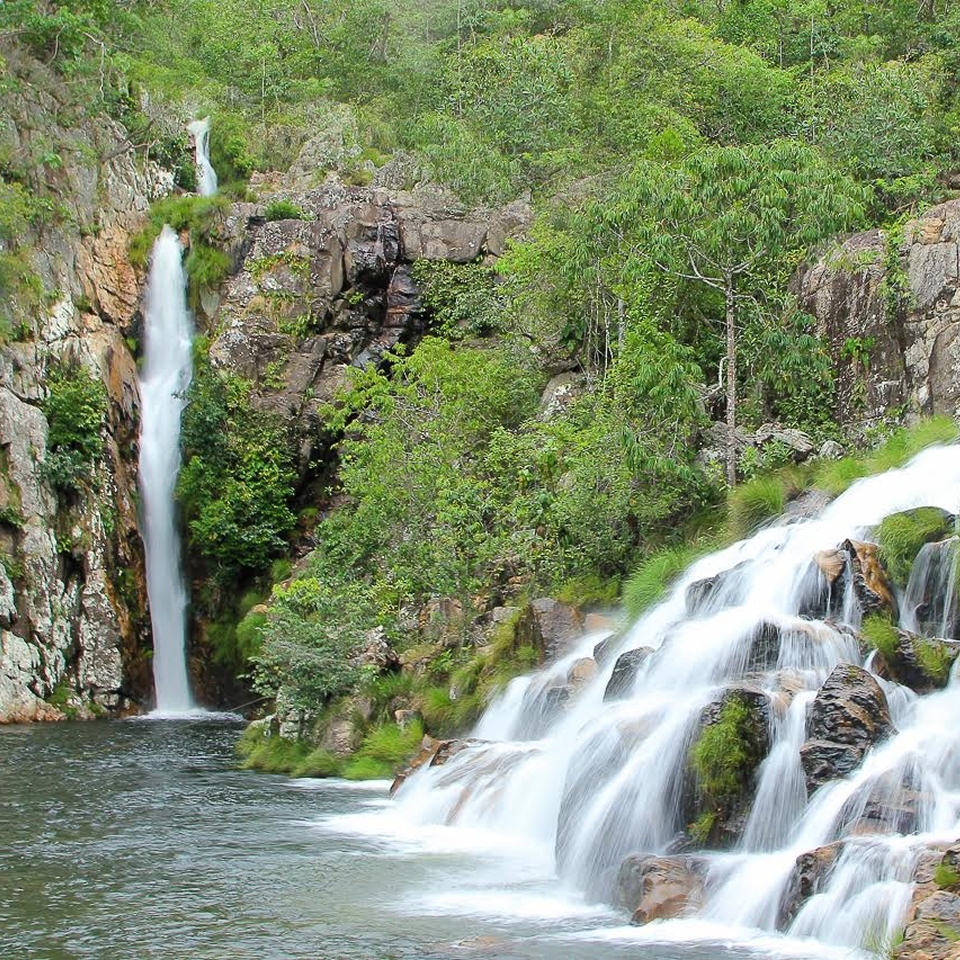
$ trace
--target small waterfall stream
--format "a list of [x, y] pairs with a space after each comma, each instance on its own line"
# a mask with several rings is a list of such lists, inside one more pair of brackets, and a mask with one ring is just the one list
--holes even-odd
[[218, 191], [218, 180], [217, 175], [211, 163], [209, 153], [210, 131], [210, 119], [208, 117], [191, 122], [187, 128], [194, 138], [195, 148], [195, 160], [197, 172], [197, 191], [201, 197], [213, 196]]
[[[827, 600], [829, 614], [809, 615], [812, 557], [849, 539], [864, 541], [886, 515], [930, 505], [955, 514], [960, 506], [960, 446], [927, 449], [904, 468], [857, 482], [814, 518], [782, 522], [692, 564], [663, 600], [626, 631], [613, 655], [604, 657], [597, 674], [563, 709], [545, 712], [542, 691], [580, 657], [591, 657], [598, 637], [587, 637], [562, 661], [512, 683], [479, 721], [473, 742], [442, 766], [421, 768], [403, 784], [385, 820], [491, 836], [491, 847], [513, 837], [518, 848], [533, 842], [555, 855], [555, 868], [562, 885], [596, 899], [611, 900], [619, 865], [631, 853], [670, 855], [687, 825], [680, 802], [688, 756], [703, 711], [727, 690], [747, 684], [769, 702], [769, 745], [755, 778], [754, 800], [734, 847], [692, 851], [705, 875], [703, 901], [694, 919], [657, 922], [658, 937], [690, 927], [784, 932], [846, 949], [888, 943], [900, 927], [912, 890], [912, 871], [923, 845], [934, 840], [955, 841], [960, 834], [960, 686], [955, 672], [946, 689], [923, 696], [882, 678], [895, 731], [867, 752], [859, 767], [808, 794], [799, 757], [808, 706], [832, 669], [842, 662], [868, 667], [854, 631], [862, 618], [848, 583], [842, 604]], [[823, 886], [784, 927], [780, 907], [798, 855], [840, 839], [844, 847]], [[915, 591], [942, 593], [927, 617], [945, 629], [953, 614], [955, 542], [927, 547], [914, 566]], [[909, 789], [913, 809], [903, 832], [863, 829], [866, 806]], [[604, 693], [619, 654], [648, 647], [626, 698], [605, 701]], [[772, 624], [780, 640], [758, 663], [757, 637]], [[717, 588], [705, 596], [687, 592], [693, 584], [721, 575]], [[916, 627], [916, 602], [904, 603], [906, 621]]]
[[157, 714], [176, 714], [188, 711], [193, 707], [187, 672], [185, 649], [187, 596], [181, 569], [180, 541], [173, 497], [180, 465], [180, 421], [185, 402], [184, 394], [192, 377], [192, 325], [187, 308], [185, 276], [179, 239], [171, 228], [165, 225], [153, 248], [144, 304], [145, 348], [140, 384], [142, 410], [139, 471], [143, 513], [148, 589], [154, 644], [153, 662]]

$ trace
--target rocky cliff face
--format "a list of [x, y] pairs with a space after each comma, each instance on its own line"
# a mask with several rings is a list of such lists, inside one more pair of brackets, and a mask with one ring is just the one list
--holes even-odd
[[960, 260], [960, 199], [936, 206], [906, 225], [901, 234], [874, 230], [851, 236], [799, 272], [792, 285], [801, 307], [815, 317], [818, 331], [829, 343], [838, 375], [840, 420], [845, 423], [870, 422], [892, 414], [910, 418], [933, 413], [957, 416], [960, 411]]
[[[42, 144], [58, 144], [57, 160], [43, 168], [47, 188], [58, 197], [63, 211], [28, 240], [33, 249], [32, 266], [45, 288], [42, 306], [22, 312], [12, 340], [0, 347], [0, 532], [0, 722], [57, 717], [66, 713], [124, 709], [149, 690], [141, 543], [137, 527], [136, 468], [137, 387], [135, 363], [125, 339], [132, 331], [139, 299], [139, 283], [126, 255], [129, 233], [139, 226], [151, 200], [172, 188], [172, 177], [131, 149], [123, 128], [111, 122], [85, 123], [55, 97], [56, 85], [39, 65], [21, 62], [15, 82], [4, 95], [0, 124], [0, 152], [9, 158], [32, 157]], [[69, 495], [55, 490], [44, 469], [48, 456], [48, 421], [43, 411], [51, 371], [69, 363], [102, 380], [108, 395], [104, 453], [81, 492]]]
[[[313, 451], [319, 409], [344, 384], [348, 368], [378, 364], [385, 353], [401, 343], [413, 345], [424, 332], [423, 309], [411, 266], [419, 259], [464, 263], [501, 254], [507, 238], [525, 228], [532, 215], [528, 205], [521, 201], [500, 210], [468, 210], [444, 192], [428, 187], [412, 192], [347, 187], [335, 179], [316, 189], [267, 195], [260, 204], [237, 204], [226, 218], [222, 229], [238, 267], [218, 296], [209, 300], [212, 362], [218, 367], [254, 383], [253, 403], [293, 423], [304, 444], [300, 457], [305, 465]], [[302, 219], [264, 220], [271, 201], [281, 198], [302, 212]]]

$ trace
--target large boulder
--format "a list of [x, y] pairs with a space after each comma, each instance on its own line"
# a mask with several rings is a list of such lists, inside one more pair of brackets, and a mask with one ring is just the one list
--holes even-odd
[[524, 610], [517, 627], [517, 642], [521, 645], [528, 645], [539, 651], [543, 660], [548, 661], [558, 658], [569, 652], [575, 643], [583, 634], [583, 616], [577, 608], [551, 598], [546, 597], [533, 600]]
[[691, 846], [720, 848], [732, 846], [741, 835], [747, 820], [755, 789], [756, 772], [770, 748], [771, 705], [769, 695], [759, 686], [746, 681], [727, 688], [702, 709], [692, 734], [686, 771], [681, 779], [678, 806]]
[[621, 865], [617, 880], [617, 896], [619, 903], [631, 912], [631, 923], [643, 924], [656, 920], [670, 919], [692, 913], [702, 904], [704, 884], [702, 863], [696, 858], [689, 856], [661, 856], [638, 854], [627, 857]]
[[847, 539], [836, 548], [816, 552], [801, 579], [798, 608], [801, 616], [822, 619], [838, 616], [843, 609], [848, 589], [852, 589], [856, 602], [863, 614], [879, 613], [896, 618], [898, 608], [895, 593], [881, 559], [878, 544]]
[[894, 731], [885, 695], [873, 676], [859, 667], [849, 664], [839, 664], [831, 673], [818, 692], [809, 709], [806, 727], [807, 739], [800, 751], [808, 789], [811, 793], [829, 780], [847, 775], [858, 766], [869, 748]]
[[946, 687], [954, 663], [960, 655], [960, 641], [922, 637], [907, 631], [891, 627], [890, 632], [892, 642], [876, 655], [874, 668], [879, 675], [897, 682], [923, 694]]

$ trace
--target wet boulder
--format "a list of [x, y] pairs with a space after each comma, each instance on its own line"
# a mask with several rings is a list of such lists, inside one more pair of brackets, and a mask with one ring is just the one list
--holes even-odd
[[472, 738], [440, 740], [426, 735], [421, 742], [420, 750], [396, 776], [390, 788], [390, 794], [393, 795], [406, 781], [414, 773], [425, 766], [438, 767], [443, 766], [465, 749], [485, 742]]
[[598, 670], [596, 661], [590, 657], [583, 657], [575, 661], [571, 666], [567, 675], [567, 684], [576, 691], [586, 686], [596, 677]]
[[831, 673], [818, 692], [809, 709], [806, 728], [807, 739], [800, 751], [808, 790], [810, 794], [825, 782], [847, 775], [859, 765], [868, 749], [891, 733], [893, 729], [886, 697], [874, 677], [866, 671], [854, 665], [841, 663]]
[[623, 653], [618, 657], [604, 693], [604, 701], [609, 701], [623, 699], [629, 697], [636, 676], [641, 667], [654, 652], [653, 648], [647, 647], [640, 647]]
[[837, 832], [846, 836], [860, 834], [908, 834], [917, 832], [920, 828], [925, 807], [933, 802], [933, 797], [927, 789], [920, 771], [909, 763], [905, 768], [891, 771], [883, 775], [873, 778], [859, 788], [845, 803], [837, 819]]
[[756, 786], [756, 772], [770, 748], [770, 699], [763, 689], [748, 683], [741, 683], [730, 687], [703, 708], [698, 718], [687, 756], [687, 768], [680, 785], [679, 811], [687, 830], [688, 845], [700, 848], [724, 848], [736, 843], [746, 823]]
[[544, 662], [556, 659], [568, 652], [583, 634], [583, 617], [577, 608], [550, 598], [539, 598], [531, 602], [524, 610], [517, 627], [517, 644], [531, 646], [540, 652]]
[[[885, 624], [879, 628], [881, 640], [874, 665], [875, 670], [879, 675], [908, 687], [918, 693], [924, 694], [946, 687], [954, 663], [960, 655], [960, 641], [923, 637]], [[865, 640], [865, 646], [872, 646], [869, 635]]]
[[960, 876], [960, 845], [955, 844], [945, 849], [935, 845], [924, 851], [918, 859], [913, 878], [915, 886], [906, 917], [902, 941], [891, 953], [892, 960], [960, 960], [960, 885], [953, 881]]
[[882, 562], [877, 544], [847, 539], [836, 548], [820, 551], [814, 555], [809, 566], [803, 575], [800, 588], [799, 612], [802, 617], [821, 619], [833, 618], [840, 614], [847, 599], [847, 591], [852, 590], [857, 604], [864, 614], [879, 613], [895, 617], [897, 612], [895, 595], [885, 568]]
[[802, 853], [797, 858], [793, 869], [782, 894], [777, 923], [778, 929], [785, 931], [789, 928], [806, 902], [824, 888], [843, 848], [843, 842], [837, 842]]
[[656, 920], [669, 919], [693, 913], [702, 903], [704, 886], [702, 861], [692, 856], [674, 856], [662, 857], [637, 853], [626, 858], [621, 865], [617, 880], [617, 898], [619, 903], [631, 912], [631, 923], [643, 924]]

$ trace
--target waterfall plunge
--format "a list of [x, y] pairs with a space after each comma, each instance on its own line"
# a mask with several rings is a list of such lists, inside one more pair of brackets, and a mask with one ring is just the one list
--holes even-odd
[[[668, 854], [684, 822], [677, 801], [686, 756], [700, 711], [724, 688], [743, 679], [752, 638], [763, 621], [778, 625], [784, 638], [774, 665], [750, 675], [770, 700], [772, 718], [770, 751], [758, 772], [753, 806], [739, 844], [733, 850], [697, 852], [705, 873], [705, 894], [698, 918], [653, 924], [650, 938], [697, 939], [697, 930], [741, 931], [748, 937], [778, 929], [778, 909], [797, 856], [843, 836], [847, 843], [831, 874], [785, 932], [854, 950], [870, 939], [887, 944], [904, 919], [916, 858], [926, 842], [960, 837], [960, 679], [956, 671], [947, 689], [922, 697], [894, 683], [883, 681], [897, 733], [868, 752], [859, 768], [806, 796], [799, 761], [807, 705], [837, 662], [861, 663], [862, 656], [850, 627], [859, 624], [860, 611], [847, 602], [827, 620], [803, 618], [805, 582], [814, 554], [850, 538], [864, 540], [885, 516], [920, 506], [937, 506], [955, 514], [960, 496], [960, 446], [927, 449], [904, 468], [858, 482], [814, 518], [767, 527], [749, 539], [698, 561], [682, 576], [663, 602], [650, 609], [625, 635], [594, 680], [568, 706], [543, 722], [540, 691], [565, 674], [578, 657], [590, 657], [598, 637], [588, 637], [567, 657], [528, 678], [515, 680], [482, 718], [475, 735], [491, 742], [473, 743], [442, 766], [421, 768], [398, 792], [394, 815], [384, 814], [384, 829], [398, 821], [417, 829], [441, 823], [465, 837], [490, 836], [489, 845], [534, 845], [549, 856], [556, 850], [558, 874], [567, 887], [607, 898], [620, 861], [630, 853]], [[865, 805], [887, 784], [916, 784], [916, 824], [904, 834], [852, 830]], [[643, 646], [655, 649], [639, 669], [628, 699], [605, 703], [602, 696], [619, 653]], [[942, 620], [945, 594], [952, 596], [953, 549], [942, 551], [950, 562], [934, 563], [932, 545], [914, 567]], [[726, 579], [716, 594], [691, 606], [686, 591], [696, 581], [722, 573]]]
[[193, 135], [195, 144], [195, 160], [197, 172], [197, 191], [201, 197], [213, 196], [218, 191], [218, 179], [209, 157], [210, 121], [208, 116], [207, 118], [190, 122], [187, 129]]
[[165, 225], [153, 249], [145, 299], [145, 358], [140, 380], [142, 410], [139, 473], [143, 508], [147, 579], [154, 643], [153, 663], [157, 713], [183, 713], [192, 707], [185, 657], [186, 612], [187, 597], [181, 571], [180, 546], [174, 503], [174, 491], [180, 464], [180, 425], [185, 393], [192, 377], [191, 354], [192, 328], [186, 305], [186, 282], [179, 239], [170, 227]]

